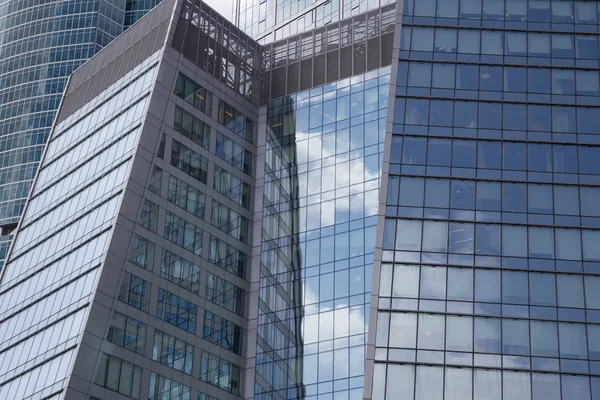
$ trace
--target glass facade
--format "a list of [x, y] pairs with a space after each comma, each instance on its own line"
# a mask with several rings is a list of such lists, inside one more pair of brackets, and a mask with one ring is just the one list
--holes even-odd
[[381, 204], [386, 216], [380, 216], [382, 234], [378, 298], [371, 308], [377, 310], [372, 391], [368, 394], [371, 399], [600, 399], [600, 367], [598, 349], [600, 315], [596, 299], [600, 270], [598, 200], [600, 177], [598, 127], [598, 3], [586, 1], [406, 0], [398, 19], [402, 22], [396, 80], [392, 84], [395, 96], [389, 134], [389, 170], [385, 172]]
[[[76, 345], [81, 341], [93, 294], [100, 275], [101, 263], [109, 241], [109, 233], [115, 222], [127, 174], [140, 134], [140, 125], [149, 90], [157, 75], [157, 56], [139, 66], [98, 96], [84, 109], [73, 115], [55, 128], [39, 173], [36, 186], [31, 194], [21, 227], [16, 236], [0, 285], [0, 314], [3, 322], [0, 328], [0, 364], [3, 370], [0, 376], [0, 398], [41, 398], [63, 390], [76, 355]], [[109, 374], [115, 370], [98, 368], [97, 384], [139, 399], [139, 367], [107, 355], [100, 360], [101, 366], [120, 365], [119, 370], [133, 373]], [[148, 284], [129, 274], [123, 281], [119, 299], [141, 309], [145, 308]], [[118, 346], [127, 346], [131, 343], [114, 332], [111, 338]], [[123, 323], [114, 325], [123, 332]], [[129, 326], [126, 330], [131, 335], [133, 331]]]
[[389, 79], [389, 67], [269, 102], [267, 109], [267, 131], [263, 217], [259, 317], [255, 393], [257, 399], [335, 398], [352, 400], [362, 398], [366, 335], [368, 330], [368, 309], [377, 218], [380, 170], [386, 119]]
[[328, 1], [286, 0], [280, 1], [270, 0], [233, 0], [233, 22], [242, 30], [262, 44], [268, 43], [324, 26], [330, 23], [335, 22], [379, 8], [387, 4], [395, 3], [393, 0], [334, 0]]
[[0, 266], [4, 263], [5, 249], [13, 238], [11, 234], [20, 218], [44, 149], [69, 76], [77, 68], [158, 3], [158, 0], [148, 0], [108, 1], [104, 0], [60, 2], [52, 1], [11, 1], [3, 2], [0, 8], [0, 44], [0, 174], [0, 242]]

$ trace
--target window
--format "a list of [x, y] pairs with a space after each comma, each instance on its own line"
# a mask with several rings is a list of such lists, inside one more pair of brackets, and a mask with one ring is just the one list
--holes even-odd
[[96, 371], [94, 382], [98, 385], [132, 398], [136, 399], [140, 399], [140, 391], [142, 372], [142, 368], [129, 363], [108, 354], [102, 352]]
[[227, 320], [208, 311], [205, 311], [203, 330], [203, 337], [204, 339], [236, 354], [240, 355], [242, 350], [242, 340], [243, 332], [242, 328]]
[[143, 268], [148, 269], [152, 269], [154, 255], [155, 245], [151, 242], [146, 239], [141, 237], [137, 235], [133, 235], [132, 244], [130, 254], [130, 261], [135, 264]]
[[174, 116], [174, 129], [181, 134], [196, 143], [207, 149], [210, 141], [210, 126], [182, 108], [176, 105]]
[[389, 347], [394, 348], [416, 348], [417, 332], [417, 314], [401, 313], [392, 313], [390, 323]]
[[190, 375], [192, 374], [193, 359], [194, 347], [184, 341], [160, 331], [156, 329], [154, 338], [153, 353], [152, 359], [164, 365]]
[[146, 330], [146, 325], [139, 321], [115, 311], [111, 320], [107, 338], [108, 341], [117, 345], [141, 354], [144, 353]]
[[201, 361], [201, 368], [200, 379], [203, 381], [234, 394], [238, 395], [240, 391], [241, 381], [241, 368], [238, 366], [205, 351], [203, 351]]
[[223, 269], [239, 277], [244, 278], [248, 258], [246, 254], [224, 241], [212, 236], [211, 235], [209, 247], [209, 261]]
[[418, 339], [419, 349], [440, 350], [444, 350], [445, 324], [445, 317], [440, 315], [419, 314], [418, 333]]
[[218, 122], [220, 123], [242, 138], [252, 143], [254, 136], [254, 122], [227, 103], [222, 100], [219, 100]]
[[203, 183], [206, 184], [208, 171], [208, 162], [206, 158], [173, 139], [172, 143], [171, 164], [177, 168]]
[[585, 359], [588, 357], [587, 352], [587, 347], [586, 326], [583, 324], [559, 323], [559, 333], [560, 357], [568, 358]]
[[165, 238], [174, 243], [199, 256], [202, 254], [202, 246], [203, 232], [194, 225], [186, 221], [182, 218], [170, 212], [166, 212], [164, 236]]
[[173, 203], [191, 213], [201, 218], [204, 217], [206, 199], [204, 194], [190, 185], [179, 179], [173, 176], [169, 176], [169, 183], [168, 187], [167, 200]]
[[212, 204], [212, 225], [225, 232], [244, 243], [248, 243], [250, 230], [249, 227], [250, 223], [248, 219], [237, 212], [222, 204], [213, 199]]
[[191, 388], [175, 381], [153, 373], [151, 373], [150, 380], [150, 386], [148, 398], [150, 400], [191, 400]]
[[166, 279], [194, 293], [199, 293], [200, 270], [199, 266], [195, 265], [179, 256], [166, 250], [163, 249], [161, 269], [161, 276]]
[[558, 341], [557, 324], [554, 322], [534, 321], [530, 321], [531, 341], [531, 353], [533, 356], [558, 357]]
[[447, 316], [446, 325], [446, 351], [472, 351], [473, 321], [474, 320], [470, 317]]
[[201, 86], [197, 83], [180, 72], [176, 82], [174, 92], [176, 95], [208, 115], [212, 115], [212, 93]]
[[239, 144], [218, 132], [217, 133], [216, 155], [229, 163], [241, 171], [249, 175], [252, 175], [252, 171], [253, 157], [251, 152]]
[[244, 291], [240, 288], [229, 282], [211, 273], [207, 273], [206, 290], [206, 299], [222, 307], [239, 315], [243, 315], [244, 305]]
[[194, 334], [196, 330], [197, 310], [197, 306], [163, 289], [159, 288], [158, 304], [156, 317], [187, 331]]
[[136, 276], [126, 272], [124, 276], [118, 298], [121, 301], [131, 306], [146, 312], [148, 312], [150, 297], [150, 283]]
[[441, 367], [417, 366], [416, 371], [415, 399], [420, 400], [439, 399], [443, 398], [443, 381], [444, 369]]
[[528, 356], [530, 352], [529, 349], [529, 325], [527, 320], [502, 319], [502, 326], [503, 354], [524, 355]]
[[139, 221], [140, 225], [149, 230], [153, 232], [156, 232], [158, 220], [158, 205], [150, 201], [151, 200], [144, 199], [141, 212]]
[[154, 166], [152, 172], [148, 186], [148, 190], [156, 194], [161, 195], [162, 179], [162, 169], [156, 166]]
[[501, 332], [500, 325], [500, 319], [480, 318], [475, 318], [475, 330], [474, 328], [475, 336], [475, 352], [494, 353], [500, 353], [501, 349], [500, 342], [501, 344], [500, 333]]

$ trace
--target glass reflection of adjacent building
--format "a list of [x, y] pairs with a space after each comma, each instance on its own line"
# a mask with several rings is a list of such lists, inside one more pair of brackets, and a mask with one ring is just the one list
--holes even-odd
[[362, 398], [366, 335], [368, 330], [368, 308], [378, 204], [378, 192], [389, 79], [388, 67], [269, 102], [267, 114], [268, 135], [266, 146], [261, 292], [261, 308], [259, 313], [259, 344], [257, 351], [257, 373], [256, 398], [282, 399], [307, 398], [357, 399]]
[[595, 1], [407, 0], [397, 22], [402, 22], [397, 73], [393, 86], [396, 96], [388, 137], [389, 170], [384, 171], [381, 224], [384, 231], [376, 265], [379, 301], [371, 306], [378, 312], [376, 334], [371, 336], [375, 348], [368, 365], [374, 366], [372, 391], [366, 391], [369, 399], [600, 400], [600, 280], [600, 108], [598, 33], [599, 3]]

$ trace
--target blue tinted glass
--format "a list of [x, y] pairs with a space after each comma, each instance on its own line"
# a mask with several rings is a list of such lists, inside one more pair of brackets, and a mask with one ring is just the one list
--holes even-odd
[[535, 131], [550, 132], [551, 128], [551, 108], [548, 106], [528, 105], [528, 127], [530, 131]]
[[429, 100], [417, 99], [409, 98], [406, 102], [406, 110], [405, 123], [411, 125], [427, 125], [429, 121]]
[[531, 273], [529, 275], [530, 301], [531, 305], [546, 306], [556, 306], [556, 291], [555, 274]]
[[531, 339], [531, 352], [533, 356], [556, 357], [558, 356], [558, 337], [557, 326], [555, 322], [530, 321]]
[[494, 182], [486, 182], [479, 181], [477, 184], [476, 196], [477, 208], [479, 210], [496, 211], [500, 211], [501, 207], [501, 184]]
[[453, 101], [447, 100], [432, 100], [431, 102], [430, 125], [437, 126], [452, 126], [453, 114]]
[[577, 123], [578, 133], [596, 134], [600, 134], [600, 115], [595, 108], [581, 107], [577, 107]]
[[581, 71], [577, 70], [576, 73], [576, 93], [579, 95], [596, 96], [600, 95], [600, 83], [598, 79], [598, 71]]
[[587, 357], [587, 341], [586, 328], [584, 324], [559, 323], [559, 333], [560, 355], [561, 357], [570, 358], [578, 358], [582, 359]]
[[502, 273], [502, 299], [503, 303], [520, 304], [527, 304], [529, 299], [528, 292], [528, 277], [526, 272], [504, 271]]
[[552, 161], [551, 150], [552, 148], [550, 144], [537, 144], [529, 143], [528, 146], [528, 170], [533, 171], [552, 172]]
[[555, 94], [563, 94], [567, 95], [575, 93], [575, 82], [574, 71], [572, 70], [552, 69], [552, 92]]
[[523, 130], [523, 131], [527, 129], [527, 119], [526, 115], [527, 111], [526, 105], [522, 104], [515, 104], [505, 103], [504, 106], [503, 124], [504, 122], [503, 128], [509, 130]]
[[407, 85], [407, 81], [408, 73], [409, 63], [405, 61], [400, 61], [398, 64], [398, 68], [396, 84], [399, 86], [405, 86]]
[[534, 93], [550, 93], [550, 89], [551, 87], [550, 83], [551, 77], [550, 79], [551, 70], [546, 68], [528, 68], [528, 88], [529, 92]]
[[427, 164], [437, 166], [450, 166], [451, 154], [451, 146], [452, 142], [451, 139], [443, 139], [431, 138], [428, 143], [427, 158]]
[[575, 107], [566, 107], [552, 106], [552, 132], [569, 133], [576, 133], [576, 111]]
[[527, 320], [520, 320], [504, 319], [502, 322], [502, 336], [503, 350], [504, 354], [523, 355], [529, 355], [529, 325]]
[[450, 89], [455, 87], [455, 65], [449, 64], [443, 64], [437, 63], [433, 65], [433, 69], [432, 86], [436, 88], [446, 88]]
[[501, 167], [501, 142], [478, 141], [477, 158], [477, 168], [500, 169]]
[[598, 44], [596, 36], [588, 35], [576, 35], [575, 39], [576, 47], [576, 57], [583, 59], [598, 59]]
[[430, 87], [431, 83], [431, 63], [425, 63], [411, 62], [409, 67], [409, 71], [408, 86], [419, 87]]
[[500, 319], [482, 318], [476, 318], [474, 328], [475, 338], [474, 342], [475, 346], [475, 351], [489, 353], [501, 353], [501, 324]]
[[554, 172], [565, 173], [577, 173], [577, 150], [576, 146], [558, 145], [554, 145], [553, 148], [554, 157], [553, 158], [554, 163], [553, 164]]
[[465, 102], [457, 101], [455, 104], [454, 127], [471, 128], [477, 128], [477, 103], [473, 102]]
[[427, 142], [426, 138], [405, 137], [404, 142], [402, 162], [404, 164], [410, 164], [425, 165], [426, 158], [426, 146]]
[[579, 153], [579, 173], [586, 174], [598, 174], [600, 170], [600, 148], [583, 146], [578, 147]]
[[400, 194], [400, 206], [417, 206], [419, 207], [423, 205], [424, 197], [424, 179], [420, 178], [401, 177]]
[[502, 121], [502, 103], [479, 103], [479, 123], [478, 125], [480, 129], [501, 129]]
[[470, 65], [466, 65], [460, 64], [456, 66], [456, 89], [471, 90], [477, 90], [479, 81], [479, 70], [478, 66]]
[[526, 212], [527, 206], [527, 188], [526, 184], [508, 183], [506, 182], [502, 184], [502, 210], [510, 212]]
[[570, 186], [566, 186], [554, 185], [554, 211], [556, 214], [579, 215], [579, 192], [577, 187]]
[[451, 208], [464, 209], [474, 209], [475, 203], [475, 183], [471, 181], [453, 180], [451, 187]]
[[395, 163], [400, 163], [401, 161], [402, 149], [402, 136], [393, 135], [392, 137], [390, 153], [390, 162]]
[[449, 230], [449, 253], [469, 254], [473, 254], [474, 248], [474, 224], [468, 223], [463, 223], [451, 222]]
[[481, 66], [480, 71], [480, 90], [493, 91], [502, 91], [502, 67], [492, 66]]
[[526, 153], [526, 144], [523, 143], [505, 142], [503, 144], [503, 168], [509, 170], [526, 170], [526, 162], [527, 158]]
[[476, 142], [468, 140], [454, 140], [453, 142], [452, 165], [456, 167], [461, 167], [474, 168], [476, 165]]
[[476, 254], [495, 255], [500, 255], [500, 225], [477, 224], [476, 229]]
[[426, 207], [443, 208], [449, 208], [449, 194], [450, 182], [449, 180], [435, 179], [429, 178], [426, 182], [426, 188], [425, 205]]
[[526, 68], [512, 67], [504, 67], [504, 91], [511, 92], [519, 92], [523, 93], [527, 91], [527, 77]]
[[478, 270], [475, 271], [475, 301], [486, 302], [500, 302], [500, 271], [490, 270]]

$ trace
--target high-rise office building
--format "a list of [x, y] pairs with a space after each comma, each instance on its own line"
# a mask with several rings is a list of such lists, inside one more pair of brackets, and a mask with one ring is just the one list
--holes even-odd
[[397, 34], [392, 71], [394, 96], [385, 143], [379, 226], [375, 266], [368, 361], [367, 399], [506, 399], [600, 399], [600, 146], [600, 108], [598, 36], [599, 3], [595, 1], [409, 0], [398, 4]]
[[0, 6], [0, 160], [0, 269], [12, 238], [12, 232], [21, 215], [69, 75], [78, 67], [157, 4], [159, 0], [125, 1], [28, 1], [6, 0]]
[[370, 291], [378, 205], [378, 189], [390, 80], [395, 4], [263, 47], [200, 1], [165, 0], [71, 75], [0, 282], [0, 398], [137, 399], [286, 399], [330, 397], [362, 398]]
[[[366, 4], [366, 13], [344, 14], [339, 6], [336, 18], [306, 26], [292, 36], [271, 20], [271, 37], [250, 31], [253, 39], [198, 0], [166, 0], [79, 69], [71, 77], [0, 282], [0, 398], [149, 399], [474, 400], [600, 400], [600, 159], [599, 4], [594, 1], [407, 0], [397, 4]], [[322, 3], [294, 5], [287, 18], [298, 23], [302, 8], [313, 17]]]

